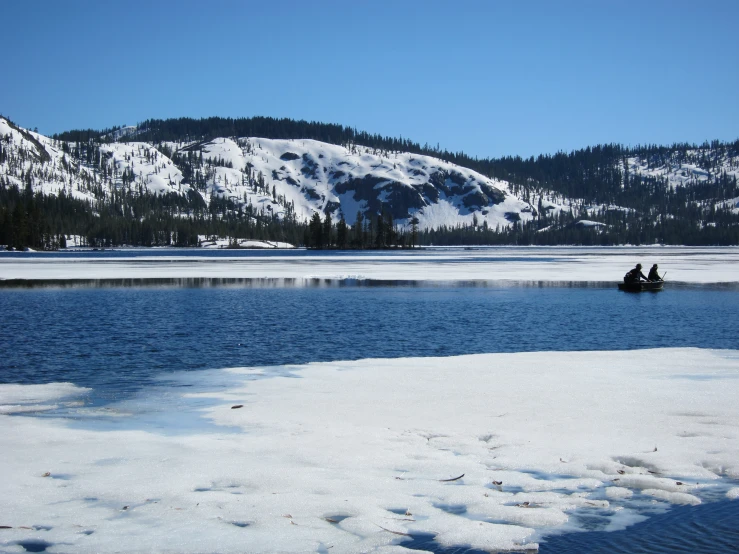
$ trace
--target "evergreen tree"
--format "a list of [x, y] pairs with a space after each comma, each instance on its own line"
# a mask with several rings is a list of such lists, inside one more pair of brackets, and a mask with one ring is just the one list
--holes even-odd
[[322, 232], [324, 247], [331, 248], [333, 243], [332, 222], [331, 214], [327, 211], [325, 215], [325, 219], [323, 225], [323, 234]]
[[418, 230], [419, 220], [415, 215], [410, 219], [411, 229], [410, 245], [413, 249], [418, 243]]
[[348, 245], [348, 228], [343, 214], [341, 214], [339, 221], [337, 224], [337, 247], [340, 249], [346, 249]]
[[319, 215], [316, 211], [312, 217], [309, 226], [309, 230], [310, 242], [307, 246], [319, 249], [322, 249], [324, 245], [323, 232], [323, 224]]
[[364, 239], [363, 216], [361, 211], [357, 211], [355, 222], [353, 228], [353, 246], [360, 249], [364, 247]]

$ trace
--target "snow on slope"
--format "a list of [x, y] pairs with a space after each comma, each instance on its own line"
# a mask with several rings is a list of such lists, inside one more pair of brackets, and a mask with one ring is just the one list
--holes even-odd
[[[673, 189], [679, 186], [688, 187], [703, 184], [723, 175], [730, 179], [739, 179], [739, 155], [734, 155], [730, 153], [705, 147], [696, 149], [688, 149], [683, 152], [676, 150], [664, 156], [640, 157], [632, 157], [627, 159], [628, 168], [631, 173], [642, 177], [653, 178], [666, 182], [669, 187]], [[718, 208], [730, 208], [734, 214], [739, 214], [739, 197], [725, 200], [711, 201]], [[625, 166], [622, 162], [621, 166], [622, 172]]]
[[[396, 225], [407, 226], [415, 216], [421, 229], [474, 224], [505, 228], [515, 221], [527, 221], [536, 216], [536, 206], [552, 215], [572, 207], [572, 201], [545, 193], [527, 197], [528, 202], [516, 196], [507, 182], [488, 178], [471, 170], [435, 158], [408, 153], [383, 151], [357, 145], [339, 146], [308, 139], [218, 138], [204, 142], [151, 144], [143, 142], [112, 142], [98, 146], [92, 156], [74, 155], [76, 144], [61, 142], [18, 128], [0, 117], [0, 137], [6, 156], [0, 163], [0, 177], [22, 188], [30, 181], [33, 190], [56, 195], [62, 190], [80, 200], [104, 199], [113, 189], [127, 188], [132, 192], [199, 194], [207, 206], [214, 196], [231, 200], [233, 209], [247, 210], [250, 205], [253, 213], [306, 220], [316, 213], [331, 213], [335, 222], [342, 215], [351, 226], [359, 211], [365, 218], [386, 211], [392, 215]], [[619, 169], [636, 175], [664, 180], [672, 187], [696, 185], [725, 173], [730, 179], [739, 176], [739, 157], [726, 150], [704, 147], [626, 159]], [[137, 127], [124, 127], [108, 138], [130, 138], [136, 135]], [[714, 201], [739, 213], [739, 198]], [[587, 213], [592, 215], [606, 206], [586, 206]], [[182, 171], [188, 164], [191, 171], [187, 179]], [[162, 153], [172, 151], [172, 158]], [[607, 209], [624, 209], [611, 205]]]
[[108, 158], [108, 163], [114, 170], [115, 179], [113, 183], [117, 186], [122, 186], [122, 176], [124, 171], [131, 171], [135, 177], [134, 185], [140, 184], [151, 192], [158, 194], [175, 193], [185, 193], [190, 187], [182, 184], [183, 177], [181, 172], [170, 159], [148, 144], [140, 142], [132, 142], [130, 143], [114, 143], [102, 145], [99, 150]]
[[107, 134], [106, 137], [115, 140], [119, 140], [122, 138], [135, 135], [138, 131], [138, 126], [125, 126], [118, 129]]
[[[58, 141], [20, 129], [0, 117], [0, 134], [8, 159], [0, 165], [0, 176], [5, 176], [10, 184], [24, 187], [29, 177], [33, 190], [49, 194], [67, 193], [84, 200], [104, 199], [114, 189], [127, 189], [134, 193], [145, 191], [156, 194], [200, 194], [207, 205], [213, 196], [230, 199], [238, 209], [246, 209], [250, 204], [256, 213], [307, 220], [315, 213], [331, 213], [335, 222], [342, 214], [350, 225], [355, 222], [357, 213], [372, 217], [384, 210], [393, 215], [396, 225], [408, 225], [412, 217], [418, 218], [420, 229], [473, 224], [507, 227], [514, 221], [531, 219], [535, 213], [534, 207], [512, 194], [507, 182], [490, 179], [474, 171], [430, 157], [406, 153], [382, 151], [355, 145], [344, 147], [311, 140], [277, 140], [258, 138], [220, 138], [198, 143], [164, 143], [158, 147], [144, 142], [113, 142], [94, 147], [96, 152], [75, 155], [76, 144]], [[126, 127], [115, 135], [131, 137], [136, 134], [135, 128]], [[187, 182], [182, 170], [187, 163], [193, 171]], [[162, 152], [173, 152], [172, 159]], [[552, 208], [558, 210], [564, 207], [554, 204]]]
[[[337, 219], [342, 213], [349, 224], [354, 223], [358, 210], [364, 215], [378, 213], [384, 208], [391, 212], [397, 224], [408, 224], [411, 217], [418, 217], [421, 228], [470, 224], [476, 216], [479, 224], [507, 226], [517, 217], [523, 220], [533, 217], [534, 207], [512, 195], [506, 182], [490, 179], [474, 171], [430, 157], [398, 152], [383, 152], [360, 146], [345, 147], [306, 139], [281, 140], [258, 138], [242, 138], [237, 141], [219, 138], [200, 146], [204, 160], [221, 160], [233, 167], [215, 167], [209, 189], [216, 194], [237, 198], [250, 197], [254, 189], [244, 184], [244, 172], [263, 178], [269, 189], [293, 204], [298, 218], [307, 219], [315, 213], [332, 212]], [[280, 210], [268, 197], [257, 195], [257, 202], [268, 202], [271, 209]], [[193, 146], [177, 145], [184, 150]]]
[[26, 184], [23, 177], [29, 174], [33, 191], [49, 195], [56, 195], [63, 191], [77, 199], [94, 201], [101, 190], [104, 194], [114, 188], [122, 188], [124, 172], [130, 171], [133, 178], [131, 186], [141, 185], [144, 189], [156, 194], [172, 192], [185, 194], [190, 187], [182, 184], [182, 173], [171, 160], [146, 143], [112, 143], [99, 146], [98, 162], [88, 163], [75, 159], [71, 152], [76, 146], [72, 143], [63, 143], [33, 132], [18, 129], [0, 117], [0, 139], [7, 152], [7, 158], [0, 166], [0, 176], [5, 176], [11, 184], [24, 188]]
[[718, 204], [722, 207], [727, 208], [731, 208], [733, 213], [738, 214], [739, 214], [739, 197], [738, 197], [731, 199], [725, 201], [725, 202]]
[[0, 140], [3, 148], [6, 153], [5, 160], [0, 163], [0, 176], [4, 176], [10, 184], [24, 189], [29, 178], [34, 192], [55, 195], [62, 190], [81, 200], [94, 200], [90, 189], [100, 182], [94, 173], [75, 163], [49, 139], [39, 134], [16, 128], [4, 119], [0, 117]]
[[[720, 154], [707, 148], [686, 150], [682, 152], [675, 150], [664, 156], [642, 157], [631, 157], [627, 159], [629, 171], [633, 174], [660, 179], [666, 179], [671, 188], [678, 186], [689, 186], [706, 182], [714, 177], [725, 173], [729, 178], [734, 177], [739, 178], [739, 156], [734, 156], [724, 153]], [[621, 170], [625, 169], [622, 163]]]

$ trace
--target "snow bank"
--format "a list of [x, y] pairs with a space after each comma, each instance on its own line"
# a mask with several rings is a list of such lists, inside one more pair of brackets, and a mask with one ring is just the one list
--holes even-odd
[[582, 219], [577, 221], [576, 220], [575, 224], [580, 226], [587, 227], [606, 227], [607, 225], [603, 223], [590, 220]]
[[[91, 258], [76, 257], [72, 253], [66, 258], [26, 258], [0, 255], [0, 279], [42, 279], [195, 278], [200, 277], [274, 279], [335, 279], [339, 276], [358, 275], [370, 280], [433, 281], [618, 282], [638, 261], [646, 268], [657, 262], [668, 282], [701, 283], [739, 283], [739, 248], [635, 247], [593, 248], [558, 247], [490, 247], [486, 248], [432, 248], [414, 251], [394, 251], [338, 255], [310, 252], [300, 255], [262, 257], [246, 253], [235, 253], [233, 257], [181, 256], [173, 248], [171, 256]], [[286, 243], [271, 243], [280, 247], [289, 247]], [[225, 240], [214, 245], [227, 244]]]
[[[151, 422], [156, 409], [169, 410], [172, 404], [148, 406], [145, 420], [130, 415], [125, 430], [108, 430], [61, 419], [2, 416], [0, 497], [13, 506], [2, 511], [0, 551], [22, 551], [18, 541], [46, 541], [48, 551], [296, 552], [300, 551], [381, 552], [406, 538], [404, 534], [433, 533], [440, 544], [499, 550], [531, 549], [537, 536], [574, 524], [572, 513], [623, 523], [623, 507], [643, 506], [645, 495], [655, 502], [696, 503], [705, 489], [719, 489], [722, 476], [739, 477], [739, 406], [734, 399], [739, 370], [738, 352], [691, 349], [663, 349], [646, 351], [492, 354], [444, 358], [386, 359], [188, 373], [179, 416], [198, 415], [216, 425], [171, 434]], [[22, 387], [2, 398], [43, 402], [59, 397], [38, 388]]]
[[[272, 241], [265, 241], [245, 239], [236, 239], [235, 242], [237, 248], [258, 249], [291, 249], [296, 247], [288, 242]], [[199, 235], [199, 241], [202, 248], [213, 248], [220, 249], [233, 247], [234, 239], [222, 238], [211, 239], [204, 235]]]

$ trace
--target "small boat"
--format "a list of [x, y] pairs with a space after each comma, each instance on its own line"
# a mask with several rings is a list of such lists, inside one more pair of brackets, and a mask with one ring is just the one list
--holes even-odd
[[640, 281], [638, 282], [626, 282], [618, 283], [619, 290], [630, 292], [657, 291], [663, 290], [664, 281]]

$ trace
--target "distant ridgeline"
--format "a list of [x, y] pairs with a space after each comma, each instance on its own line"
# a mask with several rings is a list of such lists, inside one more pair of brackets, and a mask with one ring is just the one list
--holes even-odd
[[262, 117], [235, 119], [217, 118], [148, 120], [136, 126], [64, 132], [49, 138], [0, 118], [0, 247], [51, 249], [61, 247], [73, 236], [76, 244], [197, 246], [204, 237], [282, 241], [317, 248], [370, 248], [411, 247], [430, 244], [677, 244], [716, 245], [739, 244], [739, 141], [626, 148], [619, 145], [602, 145], [568, 153], [525, 158], [479, 159], [399, 138], [382, 137], [339, 125]]

